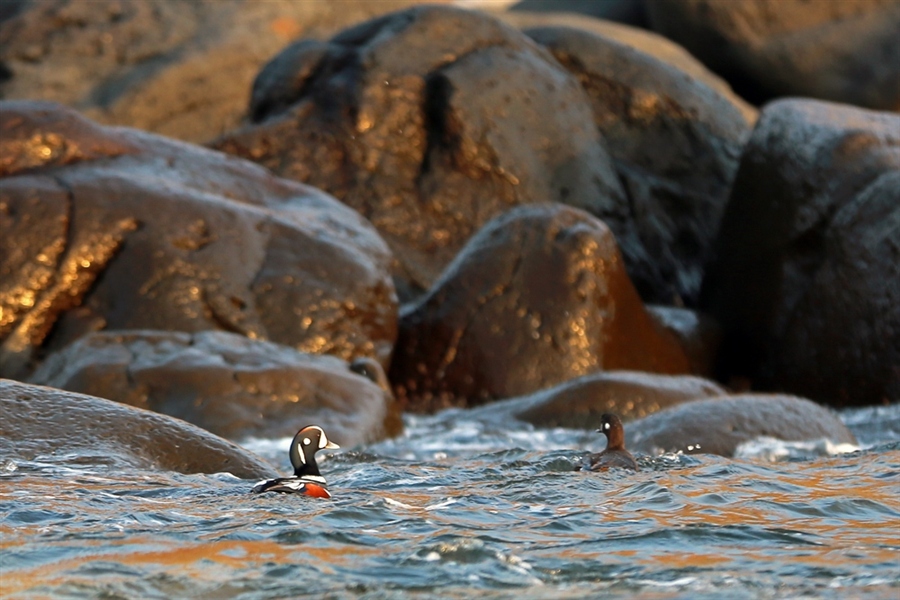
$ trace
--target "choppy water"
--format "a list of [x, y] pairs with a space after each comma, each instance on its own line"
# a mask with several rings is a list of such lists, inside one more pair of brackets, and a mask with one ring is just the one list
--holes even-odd
[[[351, 597], [517, 598], [582, 598], [600, 596], [659, 598], [898, 598], [900, 586], [900, 405], [847, 412], [843, 416], [860, 438], [863, 450], [831, 456], [825, 444], [794, 445], [763, 443], [745, 448], [739, 460], [708, 456], [643, 458], [640, 474], [571, 472], [584, 450], [601, 448], [600, 435], [568, 430], [534, 431], [524, 426], [514, 429], [471, 420], [462, 411], [408, 420], [408, 432], [401, 438], [336, 454], [321, 462], [335, 497], [330, 502], [283, 495], [248, 496], [251, 483], [225, 475], [183, 475], [119, 471], [83, 455], [56, 456], [23, 463], [0, 463], [0, 590], [4, 597], [202, 598]], [[287, 470], [286, 440], [249, 442], [249, 446]]]

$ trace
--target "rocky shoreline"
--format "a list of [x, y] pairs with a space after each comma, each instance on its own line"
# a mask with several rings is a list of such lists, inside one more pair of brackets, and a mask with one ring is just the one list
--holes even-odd
[[[0, 396], [5, 405], [4, 453], [61, 435], [60, 444], [93, 427], [92, 410], [106, 420], [110, 448], [122, 443], [129, 423], [153, 418], [159, 436], [188, 436], [201, 455], [205, 437], [283, 436], [313, 421], [345, 448], [398, 434], [401, 414], [461, 406], [543, 426], [591, 427], [602, 412], [619, 412], [639, 451], [685, 450], [672, 441], [689, 434], [705, 451], [726, 454], [754, 436], [853, 442], [852, 434], [825, 408], [889, 403], [900, 399], [900, 60], [891, 32], [900, 26], [898, 4], [873, 0], [822, 4], [798, 17], [798, 2], [631, 1], [654, 31], [579, 14], [465, 10], [448, 2], [304, 3], [21, 0], [0, 11]], [[189, 467], [160, 458], [159, 469], [229, 471], [220, 454], [241, 450], [219, 439]], [[250, 454], [239, 471], [248, 476], [263, 472]]]

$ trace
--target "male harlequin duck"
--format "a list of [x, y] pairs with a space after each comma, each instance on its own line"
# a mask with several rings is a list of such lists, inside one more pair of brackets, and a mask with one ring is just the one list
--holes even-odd
[[601, 416], [601, 428], [596, 431], [606, 434], [607, 440], [607, 446], [602, 452], [593, 454], [589, 457], [589, 463], [584, 466], [584, 470], [598, 471], [613, 468], [623, 468], [635, 470], [640, 470], [633, 456], [625, 447], [624, 429], [620, 420], [617, 415], [608, 413]]
[[294, 437], [290, 445], [289, 456], [294, 469], [294, 476], [263, 481], [255, 485], [252, 489], [252, 493], [273, 492], [296, 493], [314, 497], [330, 498], [325, 479], [320, 473], [315, 458], [316, 452], [323, 449], [336, 449], [341, 447], [328, 440], [323, 430], [317, 426], [308, 426], [301, 429]]

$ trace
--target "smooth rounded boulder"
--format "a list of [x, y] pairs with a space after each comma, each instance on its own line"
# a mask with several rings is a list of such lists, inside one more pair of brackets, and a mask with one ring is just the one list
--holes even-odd
[[493, 217], [516, 205], [556, 201], [575, 206], [616, 223], [625, 223], [629, 206], [600, 135], [594, 127], [590, 104], [579, 84], [549, 53], [519, 31], [486, 14], [444, 6], [424, 5], [381, 17], [341, 32], [329, 41], [301, 40], [285, 49], [261, 70], [254, 84], [249, 111], [252, 124], [221, 137], [213, 147], [260, 162], [278, 174], [308, 183], [331, 193], [370, 219], [398, 257], [397, 284], [401, 298], [407, 301], [429, 287], [474, 232]]
[[484, 409], [483, 416], [496, 409], [497, 419], [502, 422], [506, 415], [539, 427], [563, 427], [579, 429], [595, 429], [601, 426], [601, 416], [605, 413], [615, 413], [624, 420], [636, 419], [685, 402], [705, 398], [727, 395], [727, 391], [711, 381], [700, 377], [663, 375], [632, 371], [606, 371], [585, 375], [544, 390], [525, 396], [497, 402]]
[[650, 318], [626, 273], [614, 237], [604, 223], [585, 212], [559, 204], [520, 206], [490, 221], [470, 241], [427, 294], [402, 308], [398, 341], [389, 374], [398, 397], [409, 410], [428, 410], [450, 405], [475, 405], [491, 400], [527, 394], [599, 370], [626, 369], [673, 374], [689, 372], [688, 360], [675, 337]]
[[352, 365], [336, 357], [301, 353], [292, 348], [229, 333], [212, 331], [193, 333], [150, 331], [108, 332], [92, 333], [50, 356], [30, 378], [30, 382], [106, 398], [177, 417], [228, 439], [255, 437], [269, 438], [290, 436], [307, 424], [321, 425], [341, 446], [350, 447], [398, 434], [402, 425], [379, 363], [362, 359]]
[[835, 405], [869, 405], [900, 400], [900, 151], [900, 116], [812, 100], [783, 100], [766, 106], [747, 145], [716, 243], [716, 257], [708, 267], [703, 286], [702, 307], [721, 323], [724, 335], [718, 374], [723, 378], [748, 378], [755, 389], [790, 392]]
[[197, 427], [174, 418], [104, 399], [0, 378], [0, 455], [7, 459], [34, 460], [38, 457], [58, 454], [79, 453], [82, 462], [92, 460], [98, 464], [125, 471], [130, 468], [173, 471], [187, 474], [227, 472], [244, 479], [272, 477], [276, 474], [272, 466], [250, 452]]
[[57, 104], [31, 102], [0, 102], [0, 369], [0, 374], [21, 377], [38, 353], [60, 349], [88, 332], [105, 329], [222, 330], [288, 345], [305, 352], [334, 354], [347, 360], [368, 355], [386, 365], [396, 337], [397, 299], [390, 272], [391, 253], [372, 226], [353, 210], [318, 190], [279, 178], [248, 161], [130, 129], [102, 127]]
[[785, 441], [810, 441], [826, 439], [835, 444], [856, 444], [855, 437], [832, 410], [804, 398], [783, 395], [743, 394], [733, 396], [704, 399], [681, 404], [625, 424], [627, 447], [633, 451], [655, 455], [667, 452], [682, 452], [686, 454], [706, 453], [732, 457], [740, 444], [765, 436]]
[[603, 218], [616, 235], [629, 267], [629, 275], [645, 301], [680, 306], [696, 306], [703, 273], [743, 150], [757, 112], [732, 93], [727, 85], [677, 46], [658, 36], [621, 25], [573, 18], [573, 25], [546, 25], [526, 28], [525, 33], [548, 49], [557, 60], [578, 79], [590, 100], [596, 127], [603, 135], [631, 208], [623, 223], [612, 221], [612, 216]]

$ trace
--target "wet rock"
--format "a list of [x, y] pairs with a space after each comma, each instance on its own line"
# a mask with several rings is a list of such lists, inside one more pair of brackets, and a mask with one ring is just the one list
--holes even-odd
[[386, 364], [396, 335], [396, 297], [389, 272], [390, 252], [372, 227], [355, 212], [318, 190], [277, 178], [253, 163], [137, 131], [97, 126], [71, 111], [49, 103], [5, 102], [0, 108], [0, 374], [22, 374], [37, 349], [57, 350], [90, 331], [106, 329], [225, 330], [289, 345], [301, 351], [335, 354], [347, 360], [369, 355]]
[[593, 429], [599, 428], [602, 413], [615, 413], [625, 420], [640, 418], [681, 403], [703, 398], [727, 395], [726, 391], [711, 381], [698, 377], [661, 375], [630, 371], [608, 371], [589, 374], [523, 397], [497, 402], [492, 406], [514, 418], [541, 427], [559, 427]]
[[703, 291], [704, 307], [723, 324], [722, 377], [748, 376], [756, 389], [781, 390], [836, 404], [864, 405], [900, 400], [900, 138], [900, 116], [815, 101], [778, 101], [766, 107], [747, 147], [723, 221], [716, 247], [717, 258], [708, 269]]
[[208, 473], [227, 472], [244, 479], [272, 477], [275, 470], [260, 458], [234, 444], [180, 420], [95, 397], [7, 380], [0, 380], [0, 456], [33, 461], [36, 457], [64, 453], [78, 453], [82, 458], [123, 470], [130, 468], [169, 470], [184, 473]]
[[[254, 85], [250, 110], [254, 124], [220, 138], [214, 147], [260, 162], [280, 175], [306, 182], [332, 193], [370, 219], [394, 251], [399, 262], [397, 278], [401, 298], [410, 299], [430, 285], [473, 233], [491, 218], [516, 205], [558, 200], [618, 223], [628, 223], [628, 204], [601, 139], [593, 126], [589, 102], [578, 82], [545, 51], [523, 34], [487, 15], [441, 6], [421, 6], [373, 20], [342, 32], [327, 42], [301, 41], [287, 48], [261, 71]], [[628, 231], [616, 232], [622, 239], [634, 235]], [[640, 247], [623, 243], [627, 253]]]
[[900, 24], [900, 4], [892, 0], [846, 0], [826, 2], [809, 2], [805, 0], [758, 0], [751, 2], [736, 2], [732, 0], [654, 0], [646, 5], [651, 24], [655, 30], [680, 43], [712, 69], [727, 78], [742, 96], [756, 102], [780, 96], [805, 96], [854, 104], [882, 110], [900, 110], [900, 46], [896, 43]]
[[675, 406], [626, 424], [626, 444], [630, 450], [654, 455], [666, 452], [703, 453], [732, 456], [739, 445], [763, 436], [788, 441], [810, 441], [824, 438], [834, 443], [856, 444], [854, 436], [833, 412], [807, 399], [792, 396], [747, 394], [692, 401]]
[[225, 332], [202, 332], [191, 334], [176, 332], [139, 331], [93, 333], [50, 356], [29, 380], [36, 383], [101, 397], [177, 417], [232, 440], [253, 436], [269, 438], [289, 436], [308, 424], [320, 424], [339, 445], [350, 447], [399, 433], [401, 423], [390, 393], [381, 387], [385, 380], [382, 368], [373, 360], [357, 364], [355, 369], [337, 357], [300, 353], [294, 349]]
[[[565, 26], [547, 26], [525, 29], [527, 34], [550, 50], [558, 61], [577, 77], [591, 100], [595, 124], [606, 140], [615, 167], [629, 200], [630, 211], [624, 223], [605, 218], [622, 245], [636, 243], [639, 250], [622, 249], [629, 260], [629, 274], [645, 300], [665, 304], [696, 306], [703, 272], [740, 158], [740, 154], [756, 115], [754, 110], [729, 91], [723, 83], [671, 43], [659, 37], [624, 26], [607, 23], [588, 30]], [[634, 227], [635, 241], [618, 233]], [[694, 62], [686, 70], [680, 66]]]
[[489, 400], [526, 394], [599, 370], [628, 369], [674, 374], [688, 372], [688, 361], [677, 341], [650, 318], [626, 274], [613, 235], [603, 222], [580, 210], [557, 204], [522, 206], [492, 220], [470, 240], [432, 289], [419, 300], [402, 308], [399, 338], [389, 374], [398, 395], [414, 411], [449, 405], [476, 404]]
[[245, 113], [247, 93], [260, 66], [295, 38], [330, 36], [344, 27], [381, 14], [414, 4], [416, 0], [342, 0], [338, 2], [260, 2], [253, 0], [218, 0], [209, 3], [190, 0], [112, 0], [100, 3], [83, 0], [42, 0], [38, 2], [2, 1], [0, 11], [0, 95], [4, 99], [45, 99], [73, 106], [100, 123], [130, 126], [194, 142], [206, 141], [237, 126]]
[[653, 305], [647, 305], [647, 309], [649, 314], [659, 325], [677, 338], [690, 363], [690, 372], [707, 377], [712, 377], [715, 370], [715, 363], [721, 343], [722, 331], [717, 321], [708, 315], [690, 309]]

